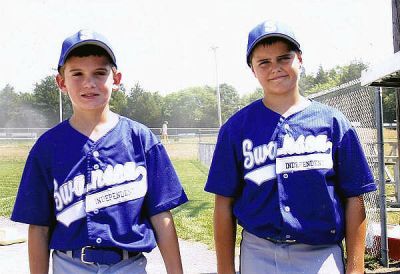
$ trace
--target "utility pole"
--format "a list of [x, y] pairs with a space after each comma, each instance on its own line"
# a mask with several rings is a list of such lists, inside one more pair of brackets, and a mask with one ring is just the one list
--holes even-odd
[[[394, 53], [398, 52], [400, 49], [400, 1], [398, 0], [392, 0], [392, 21], [393, 39], [393, 43]], [[395, 90], [396, 94], [396, 118], [397, 140], [398, 147], [397, 153], [398, 157], [400, 157], [400, 102], [400, 89], [396, 88]], [[400, 170], [396, 171], [400, 174]]]
[[62, 109], [62, 92], [63, 91], [59, 90], [59, 118], [60, 124], [63, 120]]
[[215, 63], [216, 79], [216, 84], [217, 102], [218, 113], [219, 127], [223, 126], [222, 125], [221, 106], [220, 90], [218, 78], [218, 71], [217, 58], [217, 54], [216, 52], [218, 47], [216, 46], [212, 46], [211, 48], [214, 52]]

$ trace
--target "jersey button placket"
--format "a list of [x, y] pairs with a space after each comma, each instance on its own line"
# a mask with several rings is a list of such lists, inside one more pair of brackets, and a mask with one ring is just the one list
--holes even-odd
[[[285, 205], [288, 201], [282, 198], [286, 196], [286, 189], [288, 186], [287, 180], [289, 177], [288, 173], [284, 173], [287, 171], [281, 167], [277, 171], [278, 193], [278, 197], [280, 205], [282, 218], [283, 218], [283, 229], [281, 232], [281, 238], [288, 240], [292, 238], [289, 231], [288, 223], [288, 219], [290, 219], [289, 215], [291, 215], [291, 209], [289, 205]], [[278, 145], [278, 149], [283, 147], [283, 143], [286, 135], [289, 134], [290, 127], [287, 123], [285, 118], [281, 117], [279, 124], [277, 126], [278, 133], [276, 136], [276, 141]], [[277, 159], [281, 158], [277, 155]], [[284, 157], [286, 156], [282, 155]]]
[[[87, 183], [90, 184], [92, 179], [91, 180], [91, 175], [92, 171], [99, 168], [99, 164], [95, 164], [95, 159], [94, 154], [95, 150], [95, 146], [93, 145], [88, 152], [86, 158], [86, 169], [88, 181]], [[92, 216], [98, 214], [98, 209], [97, 212], [93, 211], [92, 213], [88, 212], [86, 216], [88, 233], [89, 239], [93, 240], [98, 244], [102, 243], [102, 239], [98, 237], [96, 238], [95, 239], [96, 235], [93, 235], [93, 232], [94, 228], [92, 218], [95, 216]]]
[[284, 128], [286, 131], [287, 133], [289, 131], [290, 127], [288, 124], [284, 124]]

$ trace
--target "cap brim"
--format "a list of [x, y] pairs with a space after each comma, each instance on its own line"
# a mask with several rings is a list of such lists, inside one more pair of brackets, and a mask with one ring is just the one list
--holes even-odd
[[258, 39], [253, 42], [247, 53], [247, 62], [250, 67], [250, 62], [249, 58], [251, 53], [254, 49], [257, 44], [263, 40], [268, 38], [277, 37], [282, 38], [289, 41], [289, 42], [293, 44], [300, 50], [300, 44], [295, 40], [291, 37], [281, 33], [269, 33], [259, 37]]
[[117, 66], [116, 63], [116, 59], [114, 54], [112, 50], [104, 43], [100, 41], [96, 40], [85, 40], [77, 43], [66, 51], [62, 59], [63, 59], [63, 62], [58, 65], [58, 69], [59, 71], [60, 67], [64, 66], [65, 62], [72, 50], [84, 45], [94, 45], [100, 47], [106, 51], [110, 57], [114, 65]]

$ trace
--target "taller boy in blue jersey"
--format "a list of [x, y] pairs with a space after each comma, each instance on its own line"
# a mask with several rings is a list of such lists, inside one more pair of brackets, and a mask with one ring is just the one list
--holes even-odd
[[[253, 102], [231, 117], [221, 128], [205, 190], [216, 194], [214, 220], [218, 273], [234, 273], [234, 251], [236, 222], [244, 228], [240, 252], [240, 269], [242, 274], [265, 273], [344, 273], [346, 267], [346, 273], [364, 273], [365, 213], [362, 194], [377, 189], [355, 131], [343, 114], [328, 106], [307, 99], [300, 95], [298, 85], [302, 59], [300, 44], [289, 27], [279, 22], [267, 21], [258, 25], [249, 33], [247, 55], [247, 62], [264, 91], [264, 99]], [[347, 263], [343, 262], [341, 241], [346, 238]]]
[[57, 82], [60, 89], [69, 96], [73, 107], [72, 117], [49, 130], [40, 137], [30, 152], [24, 171], [11, 220], [29, 224], [29, 256], [31, 273], [47, 273], [49, 266], [49, 250], [53, 248], [53, 274], [86, 273], [145, 273], [146, 259], [141, 252], [150, 252], [158, 244], [168, 273], [183, 273], [178, 243], [172, 216], [169, 210], [187, 201], [187, 198], [163, 146], [149, 129], [142, 125], [112, 112], [109, 105], [113, 86], [119, 86], [121, 79], [121, 74], [118, 70], [115, 56], [108, 40], [99, 33], [83, 30], [65, 39], [58, 65]]

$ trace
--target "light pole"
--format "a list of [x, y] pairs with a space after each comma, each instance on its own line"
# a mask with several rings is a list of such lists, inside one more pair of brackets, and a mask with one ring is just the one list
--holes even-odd
[[59, 92], [59, 116], [60, 124], [63, 120], [62, 109], [62, 93], [60, 89]]
[[223, 126], [222, 125], [221, 108], [221, 104], [220, 91], [218, 79], [218, 73], [217, 56], [217, 52], [216, 52], [218, 47], [216, 46], [212, 46], [211, 48], [214, 52], [215, 63], [216, 77], [216, 83], [217, 101], [218, 115], [219, 123], [219, 127]]

